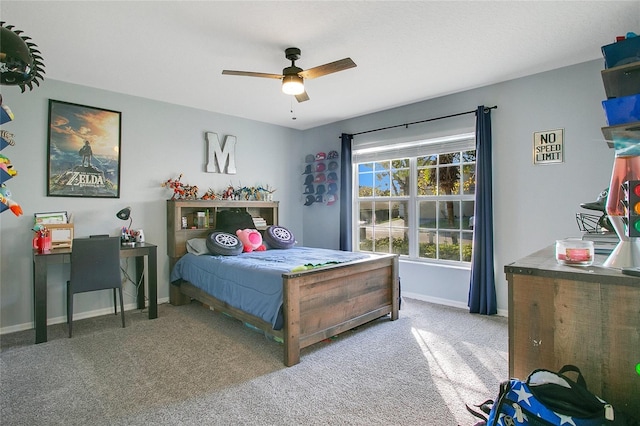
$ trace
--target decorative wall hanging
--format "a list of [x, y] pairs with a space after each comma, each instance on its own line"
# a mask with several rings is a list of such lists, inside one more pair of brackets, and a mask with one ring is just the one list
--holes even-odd
[[[3, 154], [0, 154], [0, 213], [9, 210], [13, 212], [15, 216], [21, 216], [23, 213], [21, 205], [12, 199], [12, 193], [5, 183], [17, 175], [17, 171], [13, 166], [10, 159]], [[14, 114], [8, 106], [3, 104], [1, 93], [0, 95], [0, 124], [10, 123], [14, 118]], [[0, 151], [6, 147], [15, 145], [14, 135], [3, 128], [0, 132]]]
[[237, 140], [235, 136], [231, 135], [225, 135], [224, 144], [221, 144], [217, 134], [213, 132], [207, 132], [205, 136], [207, 142], [208, 160], [207, 158], [206, 172], [213, 173], [236, 174], [235, 155], [235, 147]]
[[49, 100], [48, 156], [47, 175], [47, 196], [80, 197], [119, 198], [120, 190], [120, 160], [121, 116], [120, 112], [54, 100]]
[[27, 85], [31, 91], [33, 88], [32, 82], [39, 86], [38, 79], [43, 80], [44, 66], [40, 52], [36, 49], [37, 45], [29, 41], [30, 37], [22, 35], [22, 31], [14, 29], [14, 25], [5, 25], [5, 21], [0, 21], [0, 83], [3, 85], [18, 85], [23, 93]]
[[[34, 83], [39, 86], [39, 81], [44, 73], [42, 59], [36, 45], [29, 41], [30, 37], [24, 36], [20, 30], [14, 30], [14, 25], [5, 25], [5, 21], [0, 21], [0, 85], [18, 85], [23, 93], [27, 85], [31, 91]], [[6, 156], [0, 154], [0, 213], [9, 209], [17, 216], [23, 215], [21, 206], [15, 201], [11, 199], [12, 195], [5, 182], [17, 174], [10, 161]], [[0, 151], [6, 147], [15, 145], [14, 134], [5, 130], [0, 130]], [[13, 120], [14, 116], [9, 107], [3, 104], [0, 94], [0, 124], [4, 124]]]
[[553, 130], [539, 132], [535, 132], [533, 138], [533, 164], [546, 164], [561, 163], [564, 161], [563, 152], [563, 129], [559, 129]]
[[330, 206], [338, 203], [339, 183], [339, 153], [334, 150], [327, 152], [318, 152], [315, 156], [311, 154], [306, 155], [305, 160], [305, 169], [302, 174], [305, 176], [303, 185], [304, 187], [303, 198], [305, 206], [318, 205], [325, 205]]

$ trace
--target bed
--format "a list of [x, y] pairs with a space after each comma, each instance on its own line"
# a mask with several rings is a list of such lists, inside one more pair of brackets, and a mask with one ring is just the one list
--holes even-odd
[[398, 256], [347, 252], [335, 250], [295, 247], [286, 250], [276, 249], [230, 256], [186, 254], [171, 260], [170, 303], [176, 305], [189, 303], [193, 299], [257, 328], [283, 342], [285, 366], [292, 366], [300, 362], [300, 349], [389, 314], [391, 320], [398, 319], [399, 299]]

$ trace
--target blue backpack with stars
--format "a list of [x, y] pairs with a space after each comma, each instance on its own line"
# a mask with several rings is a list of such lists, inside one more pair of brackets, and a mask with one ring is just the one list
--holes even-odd
[[[587, 390], [586, 382], [579, 369], [572, 365], [566, 365], [557, 373], [542, 369], [534, 370], [524, 382], [514, 378], [501, 384], [498, 398], [495, 402], [490, 400], [478, 406], [484, 412], [488, 414], [486, 426], [517, 426], [521, 425], [542, 426], [565, 426], [638, 426], [637, 422]], [[563, 373], [572, 372], [577, 373], [577, 381], [573, 381]], [[469, 409], [475, 415], [479, 414]]]

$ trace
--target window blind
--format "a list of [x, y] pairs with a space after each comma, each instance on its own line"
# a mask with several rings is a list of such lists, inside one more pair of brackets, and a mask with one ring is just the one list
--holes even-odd
[[470, 150], [475, 149], [475, 133], [470, 132], [456, 135], [402, 142], [377, 141], [360, 144], [354, 143], [352, 162], [357, 163], [371, 162], [402, 158], [424, 156], [434, 154]]

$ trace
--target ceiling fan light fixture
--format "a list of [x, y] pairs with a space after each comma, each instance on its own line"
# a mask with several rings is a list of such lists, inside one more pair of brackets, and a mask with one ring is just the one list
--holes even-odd
[[305, 89], [304, 90], [303, 78], [297, 75], [293, 74], [294, 75], [284, 75], [282, 82], [282, 89], [283, 93], [290, 95], [299, 95], [303, 93]]

